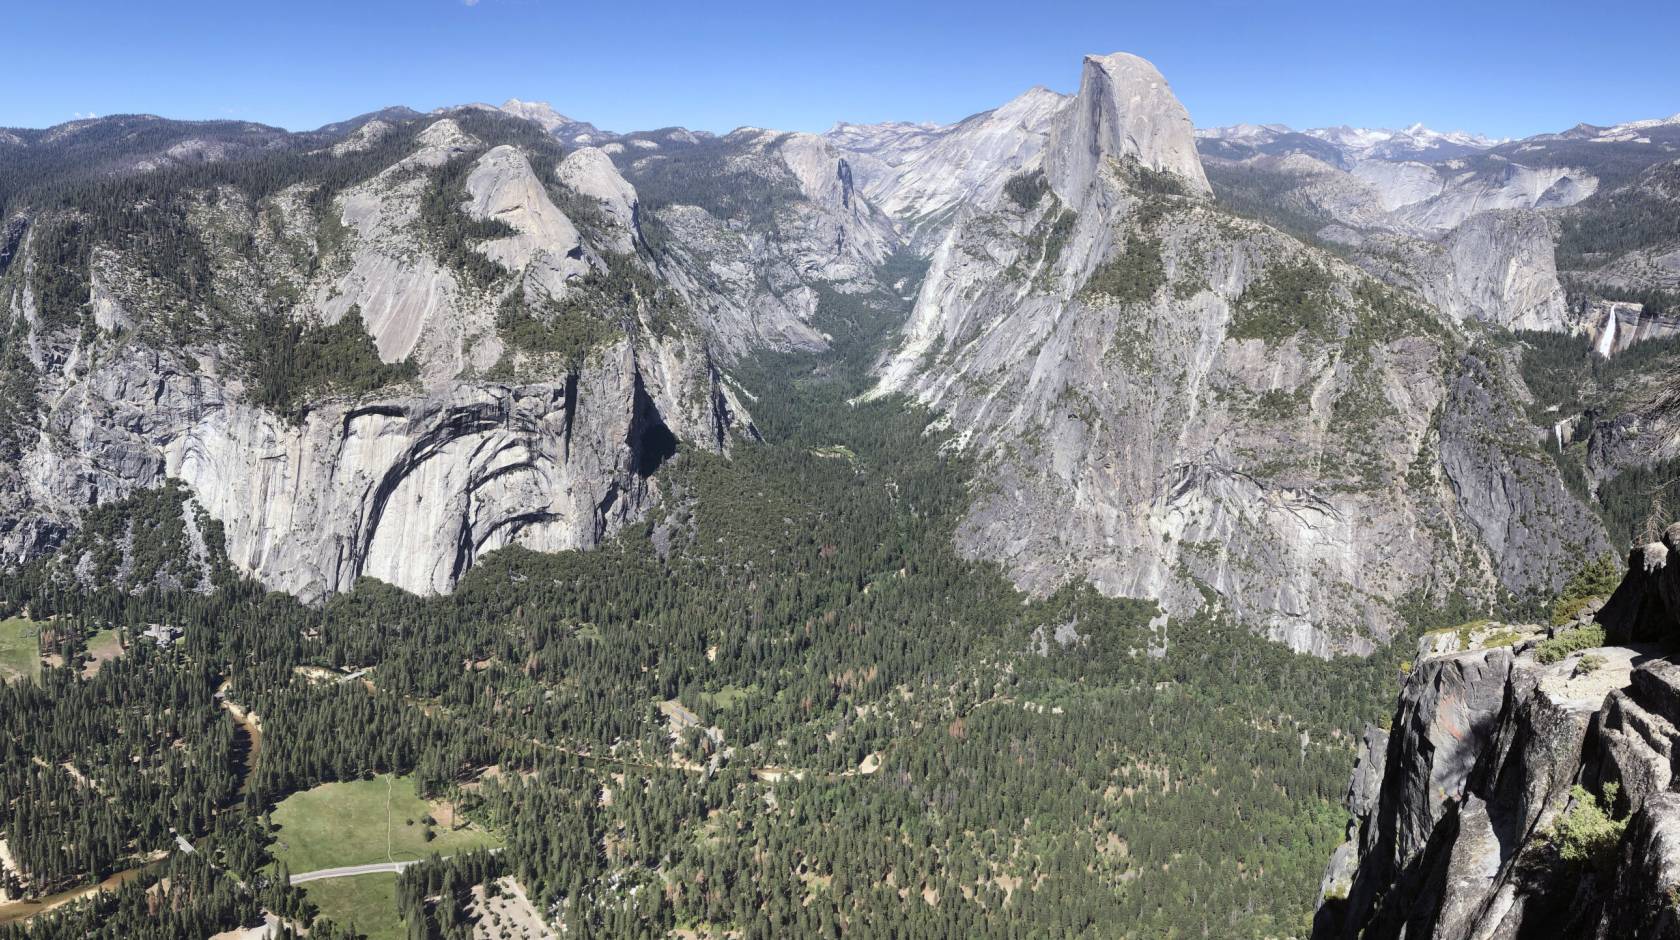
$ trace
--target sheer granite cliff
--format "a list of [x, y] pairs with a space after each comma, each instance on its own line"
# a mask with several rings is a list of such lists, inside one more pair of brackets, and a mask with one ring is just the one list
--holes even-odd
[[53, 403], [50, 422], [23, 462], [25, 508], [42, 525], [72, 529], [79, 508], [180, 478], [203, 508], [223, 523], [230, 561], [268, 586], [312, 600], [349, 587], [364, 574], [419, 593], [447, 591], [478, 555], [513, 542], [543, 551], [589, 547], [644, 511], [658, 492], [651, 473], [681, 439], [692, 446], [722, 449], [721, 401], [683, 411], [666, 376], [624, 342], [559, 382], [516, 385], [456, 381], [407, 394], [320, 400], [295, 423], [248, 403], [232, 389], [166, 353], [131, 348], [94, 368]]
[[1411, 593], [1552, 593], [1580, 553], [1604, 550], [1602, 526], [1562, 484], [1522, 411], [1526, 395], [1512, 363], [1482, 342], [1476, 328], [1266, 225], [1232, 216], [1208, 196], [1188, 117], [1155, 69], [1133, 56], [1087, 58], [1080, 92], [1055, 116], [1043, 151], [992, 198], [966, 203], [937, 247], [901, 346], [883, 362], [877, 393], [905, 393], [945, 413], [958, 446], [978, 455], [989, 469], [957, 538], [965, 552], [1004, 563], [1022, 588], [1045, 592], [1073, 576], [1089, 579], [1107, 593], [1155, 598], [1176, 615], [1211, 603], [1299, 651], [1367, 650], [1398, 626], [1397, 603]]
[[1370, 235], [1358, 241], [1364, 251], [1363, 264], [1389, 281], [1411, 288], [1455, 321], [1473, 320], [1497, 325], [1505, 329], [1556, 332], [1578, 332], [1579, 325], [1570, 313], [1555, 264], [1552, 229], [1547, 219], [1530, 210], [1488, 210], [1472, 215], [1433, 242], [1394, 235]]
[[[369, 575], [417, 593], [448, 591], [478, 555], [512, 543], [547, 551], [590, 547], [644, 513], [660, 494], [656, 470], [681, 447], [723, 452], [755, 431], [721, 370], [726, 361], [755, 350], [820, 345], [813, 284], [873, 285], [873, 266], [897, 246], [892, 228], [844, 178], [845, 161], [812, 137], [739, 142], [731, 151], [742, 172], [794, 183], [778, 210], [775, 237], [667, 195], [660, 214], [694, 218], [700, 229], [775, 247], [736, 258], [725, 279], [704, 272], [709, 245], [666, 227], [650, 242], [637, 191], [602, 149], [561, 150], [514, 119], [468, 108], [438, 116], [369, 121], [327, 141], [307, 134], [269, 164], [204, 180], [135, 178], [161, 195], [137, 211], [184, 258], [160, 265], [155, 246], [124, 233], [128, 218], [105, 222], [96, 182], [82, 209], [42, 198], [15, 217], [0, 283], [8, 386], [29, 399], [3, 430], [11, 457], [0, 468], [0, 549], [7, 565], [52, 552], [87, 509], [178, 478], [223, 529], [231, 562], [270, 587], [315, 600]], [[742, 327], [770, 268], [786, 289], [807, 295], [775, 330]], [[71, 264], [62, 255], [64, 239], [105, 228]], [[273, 384], [298, 369], [328, 376], [312, 387]], [[396, 378], [366, 387], [380, 370]]]
[[1349, 841], [1336, 851], [1325, 876], [1314, 937], [1505, 938], [1631, 938], [1680, 937], [1680, 794], [1676, 793], [1674, 756], [1680, 740], [1680, 670], [1669, 659], [1680, 629], [1680, 574], [1668, 560], [1680, 544], [1680, 525], [1658, 542], [1633, 550], [1625, 579], [1610, 597], [1587, 602], [1571, 621], [1551, 628], [1483, 623], [1424, 637], [1418, 662], [1406, 679], [1390, 731], [1368, 730], [1348, 789]]

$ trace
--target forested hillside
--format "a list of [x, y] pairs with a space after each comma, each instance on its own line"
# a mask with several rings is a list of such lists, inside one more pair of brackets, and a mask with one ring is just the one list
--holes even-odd
[[[211, 593], [78, 591], [41, 563], [4, 587], [5, 614], [34, 617], [60, 666], [4, 689], [0, 826], [35, 894], [106, 876], [173, 848], [172, 826], [194, 840], [210, 868], [172, 854], [114, 896], [6, 929], [27, 937], [176, 935], [137, 892], [166, 875], [180, 900], [170, 917], [226, 926], [266, 909], [307, 924], [308, 902], [274, 884], [266, 812], [290, 793], [327, 781], [404, 771], [507, 840], [497, 860], [572, 937], [661, 937], [680, 927], [711, 936], [1276, 936], [1305, 930], [1321, 864], [1345, 822], [1337, 805], [1358, 729], [1383, 711], [1396, 666], [1386, 655], [1318, 661], [1259, 639], [1215, 614], [1167, 622], [1146, 602], [1106, 599], [1083, 587], [1028, 602], [992, 567], [956, 557], [950, 535], [975, 481], [965, 463], [946, 455], [929, 415], [892, 398], [853, 404], [880, 336], [899, 313], [885, 296], [864, 303], [832, 295], [823, 309], [833, 353], [760, 358], [739, 372], [765, 441], [726, 459], [686, 450], [659, 471], [671, 496], [656, 516], [593, 552], [546, 555], [511, 548], [484, 558], [452, 596], [422, 599], [370, 581], [316, 609], [227, 580]], [[87, 638], [107, 626], [121, 629], [128, 652], [84, 678]], [[260, 717], [264, 744], [252, 763], [227, 703]], [[401, 898], [422, 937], [457, 917]], [[181, 642], [161, 649], [139, 633], [154, 622], [182, 628]], [[673, 736], [664, 702], [690, 710], [700, 723]], [[323, 681], [305, 667], [368, 671], [361, 681]], [[135, 531], [145, 541], [172, 537], [162, 525]]]

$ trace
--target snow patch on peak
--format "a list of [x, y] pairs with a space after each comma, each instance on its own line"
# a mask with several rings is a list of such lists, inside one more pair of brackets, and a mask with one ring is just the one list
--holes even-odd
[[1275, 123], [1262, 124], [1240, 123], [1222, 127], [1196, 129], [1195, 136], [1200, 139], [1225, 140], [1239, 142], [1265, 142], [1293, 132], [1287, 125]]
[[929, 121], [920, 122], [898, 121], [888, 121], [872, 123], [858, 123], [838, 120], [823, 136], [833, 139], [841, 139], [865, 141], [884, 136], [926, 133], [940, 131], [948, 126]]
[[1344, 126], [1310, 129], [1302, 133], [1335, 145], [1354, 160], [1375, 159], [1405, 159], [1447, 150], [1455, 154], [1489, 149], [1507, 141], [1459, 130], [1444, 132], [1436, 131], [1419, 122], [1403, 129], [1359, 128]]
[[1616, 134], [1631, 131], [1646, 130], [1659, 127], [1680, 125], [1680, 112], [1666, 118], [1645, 119], [1622, 123], [1605, 129], [1605, 134]]

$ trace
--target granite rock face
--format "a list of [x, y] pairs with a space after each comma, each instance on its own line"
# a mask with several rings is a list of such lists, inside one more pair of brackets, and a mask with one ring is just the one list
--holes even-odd
[[1607, 359], [1625, 351], [1634, 344], [1650, 339], [1666, 339], [1680, 334], [1680, 319], [1670, 314], [1660, 314], [1646, 310], [1644, 303], [1595, 299], [1586, 303], [1580, 322], [1596, 353]]
[[[841, 125], [821, 136], [744, 127], [722, 137], [675, 128], [618, 135], [521, 100], [420, 113], [395, 108], [306, 135], [253, 135], [333, 167], [277, 188], [218, 186], [183, 194], [177, 211], [203, 283], [181, 292], [120, 242], [89, 247], [85, 311], [71, 314], [35, 294], [46, 239], [68, 218], [31, 210], [0, 227], [0, 304], [37, 396], [0, 472], [0, 548], [8, 562], [52, 551], [84, 509], [178, 476], [225, 525], [237, 565], [273, 585], [316, 599], [369, 574], [418, 591], [447, 590], [476, 556], [502, 544], [585, 548], [641, 514], [659, 493], [655, 468], [674, 443], [721, 453], [754, 430], [726, 372], [755, 352], [828, 349], [847, 311], [916, 296], [912, 317], [879, 362], [876, 394], [903, 394], [934, 409], [984, 471], [956, 540], [966, 554], [1003, 563], [1021, 588], [1041, 592], [1083, 578], [1109, 593], [1157, 599], [1175, 616], [1213, 607], [1300, 651], [1367, 651], [1393, 632], [1403, 596], [1549, 591], [1607, 540], [1543, 454], [1516, 358], [1483, 328], [1574, 329], [1550, 250], [1556, 212], [1589, 189], [1588, 174], [1493, 159], [1489, 142], [1425, 131], [1296, 135], [1251, 127], [1223, 142], [1283, 141], [1250, 165], [1298, 177], [1293, 209], [1336, 223], [1352, 262], [1235, 212], [1212, 188], [1187, 111], [1148, 61], [1117, 53], [1085, 58], [1075, 96], [1038, 89], [955, 125]], [[276, 404], [243, 348], [252, 325], [274, 320], [311, 331], [360, 322], [390, 384], [352, 394], [329, 384]], [[233, 162], [251, 148], [198, 134], [136, 160]], [[1592, 434], [1609, 460], [1650, 435], [1619, 418]], [[1610, 346], [1659, 327], [1587, 313]]]
[[639, 198], [634, 188], [620, 174], [608, 155], [598, 148], [586, 147], [569, 152], [555, 170], [558, 180], [581, 196], [596, 200], [600, 208], [610, 219], [612, 236], [609, 244], [612, 249], [621, 253], [633, 252], [635, 238], [639, 236]]
[[567, 281], [587, 274], [592, 267], [584, 258], [583, 238], [571, 220], [556, 207], [524, 156], [513, 146], [504, 145], [493, 148], [477, 159], [465, 181], [467, 215], [480, 221], [495, 220], [513, 230], [511, 235], [482, 242], [475, 250], [509, 270], [524, 273], [523, 287], [553, 298], [565, 294]]
[[[1502, 142], [1470, 139], [1425, 149], [1434, 160], [1377, 147], [1355, 145], [1360, 134], [1296, 134], [1284, 128], [1245, 135], [1230, 129], [1203, 132], [1203, 147], [1222, 179], [1239, 186], [1244, 179], [1265, 180], [1266, 201], [1294, 216], [1323, 240], [1343, 246], [1359, 264], [1387, 281], [1417, 292], [1456, 320], [1474, 319], [1514, 330], [1582, 332], [1582, 324], [1568, 313], [1555, 261], [1558, 216], [1599, 192], [1600, 179], [1584, 167], [1533, 155], [1539, 145], [1511, 146], [1510, 152], [1488, 152]], [[1338, 150], [1323, 153], [1330, 140]]]
[[[826, 299], [880, 295], [876, 269], [903, 245], [898, 228], [862, 191], [845, 154], [818, 136], [745, 129], [723, 140], [678, 130], [632, 135], [607, 134], [539, 103], [513, 101], [419, 114], [396, 108], [288, 143], [335, 164], [259, 197], [233, 185], [181, 193], [180, 239], [202, 244], [215, 307], [188, 296], [122, 242], [95, 244], [88, 253], [85, 314], [49, 309], [35, 293], [46, 245], [68, 221], [47, 207], [9, 222], [1, 239], [0, 310], [20, 345], [38, 413], [25, 416], [0, 475], [0, 555], [7, 565], [53, 551], [86, 509], [177, 478], [222, 527], [232, 563], [268, 586], [314, 601], [370, 576], [421, 593], [448, 591], [481, 554], [512, 543], [543, 551], [591, 547], [645, 513], [660, 495], [656, 471], [680, 446], [722, 454], [756, 433], [723, 370], [756, 350], [822, 349], [829, 342], [817, 319]], [[282, 407], [267, 398], [248, 338], [257, 325], [277, 318], [303, 332], [359, 322], [379, 361], [413, 377], [357, 394], [313, 386]], [[634, 179], [655, 188], [659, 206], [647, 211]], [[525, 121], [565, 143], [535, 143]], [[717, 172], [731, 175], [722, 191], [703, 181]]]
[[1431, 252], [1431, 259], [1418, 264], [1417, 287], [1420, 293], [1440, 310], [1459, 321], [1474, 319], [1514, 330], [1574, 332], [1555, 264], [1555, 250], [1549, 222], [1530, 210], [1478, 212], [1450, 231]]
[[[1610, 127], [1580, 126], [1505, 142], [1415, 128], [1403, 132], [1334, 128], [1297, 132], [1280, 125], [1242, 125], [1198, 131], [1199, 147], [1219, 192], [1308, 238], [1329, 242], [1377, 276], [1424, 294], [1451, 316], [1481, 320], [1511, 329], [1586, 334], [1602, 357], [1615, 356], [1644, 339], [1671, 336], [1674, 326], [1658, 304], [1645, 310], [1652, 291], [1672, 291], [1680, 281], [1680, 244], [1671, 227], [1635, 221], [1671, 217], [1680, 203], [1679, 125], [1661, 118]], [[1568, 272], [1568, 311], [1558, 269]]]
[[1193, 194], [1207, 194], [1212, 192], [1197, 154], [1193, 126], [1188, 113], [1172, 93], [1164, 77], [1150, 63], [1132, 54], [1116, 53], [1107, 56], [1086, 56], [1079, 92], [1054, 121], [1046, 145], [1043, 169], [1052, 188], [1064, 202], [1077, 206], [1107, 160], [1135, 160], [1140, 166], [1176, 175]]
[[1589, 510], [1571, 495], [1544, 455], [1535, 451], [1536, 428], [1511, 403], [1519, 393], [1515, 381], [1494, 362], [1471, 355], [1462, 358], [1439, 412], [1438, 460], [1445, 480], [1450, 485], [1456, 512], [1486, 551], [1480, 558], [1509, 590], [1551, 596], [1586, 559], [1597, 558], [1611, 550], [1611, 544]]
[[[982, 458], [987, 478], [957, 536], [965, 553], [1002, 562], [1024, 589], [1048, 592], [1071, 577], [1089, 579], [1106, 593], [1157, 599], [1174, 615], [1200, 609], [1207, 599], [1267, 635], [1303, 651], [1367, 650], [1396, 627], [1395, 600], [1451, 570], [1466, 593], [1556, 588], [1572, 570], [1579, 548], [1603, 549], [1603, 530], [1544, 463], [1526, 458], [1539, 434], [1527, 425], [1512, 362], [1475, 356], [1457, 319], [1382, 287], [1367, 274], [1264, 225], [1233, 217], [1208, 198], [1188, 119], [1153, 68], [1122, 55], [1087, 59], [1080, 93], [1055, 116], [1042, 155], [1020, 165], [1008, 187], [962, 205], [938, 243], [900, 347], [883, 361], [876, 394], [904, 393], [944, 413], [960, 447]], [[1284, 285], [1307, 286], [1307, 301], [1269, 307], [1267, 297]], [[1530, 541], [1526, 551], [1508, 551], [1507, 537]]]
[[[640, 301], [601, 323], [591, 347], [567, 358], [514, 346], [498, 320], [516, 306], [537, 318], [611, 299], [590, 286], [603, 278], [638, 276], [674, 291], [641, 246], [636, 191], [598, 150], [573, 150], [559, 165], [535, 166], [528, 150], [476, 137], [452, 114], [368, 122], [319, 152], [350, 161], [396, 144], [389, 162], [310, 209], [311, 180], [256, 200], [233, 188], [188, 194], [187, 231], [205, 243], [223, 325], [210, 327], [211, 311], [181, 303], [122, 245], [101, 245], [89, 254], [87, 328], [55, 319], [36, 294], [39, 236], [56, 223], [50, 215], [27, 220], [0, 283], [0, 306], [14, 335], [23, 336], [38, 414], [20, 431], [18, 453], [0, 472], [0, 547], [8, 564], [49, 552], [75, 528], [82, 510], [179, 478], [197, 505], [222, 523], [231, 562], [269, 587], [315, 601], [369, 576], [420, 593], [448, 591], [479, 555], [513, 543], [544, 551], [591, 547], [643, 513], [660, 495], [655, 471], [679, 446], [724, 453], [752, 427], [713, 356], [720, 330], [703, 316], [672, 328]], [[241, 337], [278, 296], [296, 299], [284, 314], [306, 330], [331, 326], [355, 311], [379, 360], [413, 364], [413, 380], [354, 396], [313, 388], [286, 413], [261, 403]], [[493, 225], [497, 233], [462, 246], [491, 265], [489, 281], [471, 278], [429, 230], [427, 211]], [[438, 190], [437, 172], [458, 165], [459, 190]], [[560, 205], [582, 206], [576, 221]]]
[[[353, 307], [358, 308], [383, 360], [393, 363], [418, 354], [430, 380], [441, 380], [461, 369], [468, 338], [487, 328], [488, 320], [458, 301], [463, 293], [457, 275], [424, 249], [418, 232], [419, 204], [426, 187], [424, 172], [466, 157], [483, 144], [462, 130], [455, 120], [446, 117], [427, 126], [416, 138], [417, 149], [377, 175], [343, 192], [334, 205], [341, 224], [355, 235], [346, 263], [337, 264], [334, 279], [317, 279], [313, 306], [321, 321], [335, 324]], [[500, 350], [481, 353], [479, 364], [488, 367]], [[288, 215], [301, 225], [301, 212]]]
[[[1678, 624], [1666, 606], [1665, 543], [1635, 553], [1635, 565], [1609, 605], [1594, 613], [1592, 604], [1570, 624], [1552, 628], [1496, 625], [1423, 638], [1418, 662], [1406, 680], [1388, 736], [1366, 735], [1349, 789], [1350, 839], [1334, 853], [1327, 870], [1313, 936], [1323, 938], [1588, 938], [1680, 936], [1675, 899], [1680, 884], [1674, 757], [1680, 738], [1680, 671], [1641, 637], [1672, 638]], [[1600, 811], [1616, 823], [1586, 860], [1563, 854], [1559, 822]], [[1546, 636], [1590, 628], [1595, 615], [1615, 645], [1546, 658], [1539, 655]], [[1372, 772], [1382, 777], [1372, 797]]]
[[700, 140], [634, 138], [630, 141], [654, 144], [650, 149], [627, 146], [611, 155], [624, 178], [641, 190], [650, 185], [665, 192], [690, 172], [708, 180], [699, 194], [663, 200], [645, 214], [670, 237], [661, 241], [660, 275], [702, 319], [718, 360], [728, 363], [759, 349], [823, 350], [830, 345], [818, 317], [823, 297], [868, 295], [882, 289], [875, 272], [903, 244], [898, 228], [860, 186], [849, 156], [819, 136], [743, 128], [721, 138]]
[[[1442, 168], [1439, 192], [1424, 199], [1402, 202], [1391, 218], [1396, 227], [1421, 233], [1450, 231], [1476, 215], [1489, 211], [1562, 208], [1576, 204], [1592, 195], [1598, 187], [1597, 178], [1579, 169], [1553, 166], [1528, 166], [1516, 163], [1507, 163], [1496, 168], [1479, 171], [1447, 165]], [[1415, 185], [1385, 176], [1380, 184], [1384, 187]], [[1393, 200], [1393, 194], [1378, 197]]]
[[502, 112], [531, 121], [565, 144], [576, 147], [605, 146], [616, 140], [621, 135], [599, 129], [590, 123], [573, 119], [559, 112], [546, 102], [523, 101], [516, 98], [511, 98], [498, 108]]
[[1680, 633], [1680, 562], [1680, 524], [1668, 526], [1658, 541], [1635, 547], [1629, 553], [1626, 577], [1597, 614], [1597, 620], [1604, 626], [1608, 639], [1624, 642], [1643, 642], [1659, 640]]
[[882, 211], [901, 221], [913, 241], [927, 249], [934, 247], [945, 223], [966, 203], [985, 204], [995, 199], [1008, 179], [1039, 158], [1054, 123], [1068, 105], [1069, 98], [1038, 86], [994, 110], [980, 113], [948, 127], [897, 124], [869, 125], [841, 124], [824, 136], [853, 163], [860, 187]]
[[652, 474], [676, 437], [713, 451], [726, 446], [710, 413], [682, 409], [674, 394], [690, 376], [667, 374], [669, 363], [645, 360], [623, 343], [564, 381], [517, 386], [460, 382], [372, 400], [324, 400], [295, 423], [242, 401], [224, 385], [192, 372], [166, 353], [114, 358], [93, 370], [58, 402], [41, 447], [29, 456], [30, 490], [45, 508], [111, 499], [176, 478], [186, 482], [201, 507], [223, 522], [230, 561], [270, 587], [311, 600], [348, 588], [364, 574], [418, 593], [446, 592], [479, 554], [513, 543], [544, 551], [589, 547], [644, 511], [658, 492]]

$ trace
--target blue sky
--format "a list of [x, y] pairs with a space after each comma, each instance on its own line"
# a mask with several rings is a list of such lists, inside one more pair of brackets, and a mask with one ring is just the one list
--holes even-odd
[[620, 131], [677, 124], [720, 132], [742, 124], [822, 131], [836, 120], [953, 120], [996, 105], [1036, 84], [1071, 92], [1084, 52], [1130, 51], [1156, 62], [1201, 127], [1240, 121], [1400, 126], [1414, 122], [1508, 136], [1680, 113], [1680, 2], [1570, 4], [1513, 0], [1451, 3], [1113, 2], [945, 2], [818, 0], [814, 2], [611, 3], [586, 0], [287, 0], [6, 0], [0, 13], [0, 61], [6, 62], [0, 126], [45, 126], [90, 113], [152, 112], [179, 118], [239, 117], [302, 130], [395, 103], [423, 109], [473, 100], [545, 99], [566, 114]]

